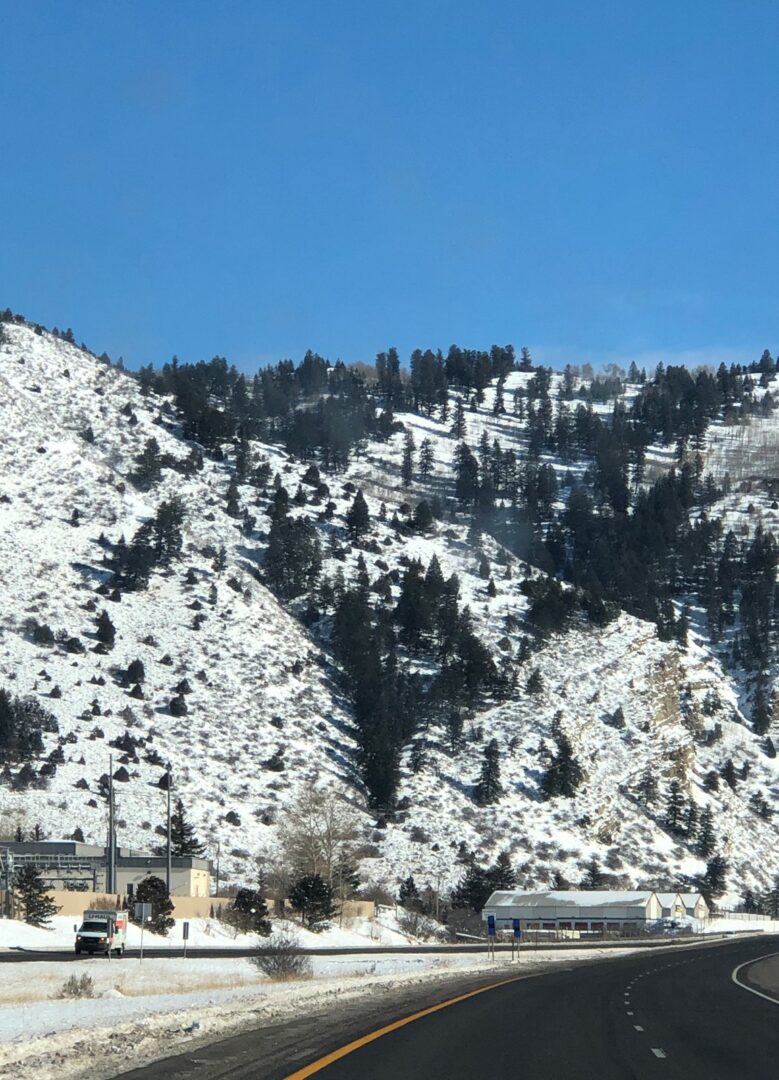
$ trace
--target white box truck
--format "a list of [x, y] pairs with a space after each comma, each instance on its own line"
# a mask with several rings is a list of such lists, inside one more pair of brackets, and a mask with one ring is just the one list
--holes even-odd
[[126, 944], [127, 913], [115, 910], [88, 910], [83, 913], [82, 924], [76, 931], [75, 954], [87, 953], [91, 955], [99, 953], [109, 956], [113, 953], [119, 957], [123, 956]]

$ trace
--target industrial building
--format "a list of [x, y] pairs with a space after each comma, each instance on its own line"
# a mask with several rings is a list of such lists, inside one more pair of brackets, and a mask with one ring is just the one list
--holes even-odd
[[[112, 888], [109, 879], [109, 852], [105, 847], [67, 840], [31, 842], [0, 841], [0, 863], [7, 875], [9, 861], [15, 871], [26, 865], [34, 865], [51, 889], [130, 895], [145, 878], [152, 875], [166, 879], [167, 859], [165, 855], [157, 855], [117, 846], [115, 858], [115, 876]], [[173, 855], [171, 859], [170, 892], [172, 896], [209, 897], [211, 890], [211, 863], [208, 859]], [[0, 889], [5, 884], [0, 879]]]
[[558, 890], [539, 892], [500, 891], [492, 892], [485, 905], [482, 914], [485, 923], [490, 915], [494, 916], [496, 929], [511, 929], [514, 919], [519, 919], [522, 930], [636, 933], [662, 918], [662, 904], [654, 891]]

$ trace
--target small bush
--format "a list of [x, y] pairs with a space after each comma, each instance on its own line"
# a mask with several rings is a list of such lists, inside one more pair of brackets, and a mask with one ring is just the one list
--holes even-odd
[[284, 981], [310, 978], [312, 974], [311, 958], [300, 950], [297, 938], [293, 935], [281, 932], [277, 932], [268, 939], [260, 942], [256, 953], [251, 959], [252, 963], [265, 975], [273, 981]]
[[96, 995], [93, 980], [89, 975], [84, 974], [79, 977], [75, 975], [70, 976], [64, 983], [57, 995], [58, 998], [92, 998]]

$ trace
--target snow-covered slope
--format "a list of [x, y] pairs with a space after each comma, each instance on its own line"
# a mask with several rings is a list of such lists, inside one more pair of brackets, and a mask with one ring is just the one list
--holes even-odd
[[[126, 765], [130, 779], [119, 786], [120, 843], [147, 847], [163, 814], [160, 761], [171, 760], [178, 790], [212, 854], [218, 840], [233, 878], [249, 877], [254, 855], [273, 847], [277, 823], [301, 789], [316, 781], [340, 786], [359, 807], [365, 804], [352, 764], [349, 706], [339, 693], [324, 646], [257, 580], [268, 522], [249, 487], [241, 490], [241, 501], [259, 519], [249, 538], [224, 511], [230, 467], [207, 457], [203, 470], [187, 477], [167, 468], [152, 493], [140, 494], [128, 479], [135, 457], [152, 434], [164, 452], [184, 460], [190, 451], [165, 401], [141, 395], [135, 380], [62, 341], [24, 326], [8, 326], [0, 355], [0, 497], [0, 583], [4, 600], [0, 633], [0, 687], [38, 698], [58, 718], [65, 756], [46, 790], [15, 792], [0, 784], [0, 812], [64, 835], [81, 826], [87, 839], [102, 839], [106, 815], [96, 782], [108, 767], [109, 741], [127, 731], [148, 741]], [[446, 494], [451, 485], [454, 441], [446, 425], [410, 413], [399, 417], [419, 442], [429, 436], [435, 453], [432, 477], [409, 492], [399, 481], [403, 436], [368, 444], [339, 477], [326, 477], [337, 510], [332, 522], [319, 521], [319, 506], [292, 506], [322, 531], [325, 575], [353, 576], [361, 550], [348, 541], [343, 516], [351, 501], [345, 483], [364, 489], [373, 521], [371, 550], [362, 551], [371, 580], [411, 559], [437, 556], [445, 576], [456, 572], [476, 630], [504, 672], [517, 675], [517, 692], [468, 718], [464, 748], [452, 753], [445, 731], [433, 725], [415, 738], [424, 745], [425, 765], [412, 772], [410, 747], [404, 755], [400, 792], [404, 810], [379, 830], [366, 810], [363, 878], [393, 888], [406, 874], [444, 889], [463, 872], [457, 854], [463, 844], [485, 862], [507, 848], [524, 884], [547, 884], [554, 870], [576, 881], [591, 856], [632, 884], [673, 884], [680, 873], [701, 873], [703, 862], [675, 841], [636, 798], [638, 781], [650, 769], [662, 787], [675, 776], [698, 806], [714, 808], [718, 844], [736, 884], [764, 888], [779, 870], [778, 827], [756, 815], [748, 801], [756, 791], [776, 803], [779, 768], [764, 752], [739, 711], [738, 687], [695, 633], [688, 650], [658, 640], [653, 625], [624, 615], [601, 630], [580, 621], [518, 664], [526, 600], [520, 585], [532, 571], [484, 535], [476, 544], [462, 523], [440, 522], [429, 536], [408, 535], [389, 526], [393, 511], [426, 491]], [[148, 589], [114, 601], [94, 594], [106, 574], [99, 537], [129, 537], [162, 499], [175, 494], [186, 502], [183, 559], [166, 575], [154, 574]], [[567, 734], [587, 776], [575, 799], [540, 800], [542, 744], [552, 745], [552, 724]], [[507, 448], [522, 448], [524, 426], [511, 416], [492, 417], [492, 390], [480, 410], [467, 413], [467, 441], [476, 450], [483, 431]], [[478, 807], [471, 794], [488, 740], [498, 739], [504, 797], [494, 806]], [[84, 654], [33, 644], [29, 631], [31, 618], [82, 639]], [[294, 494], [306, 468], [275, 447], [253, 445]], [[703, 778], [729, 758], [750, 773], [734, 790], [703, 791]], [[138, 658], [146, 665], [145, 700], [133, 699], [111, 674]], [[116, 645], [108, 655], [93, 652], [96, 614], [105, 606], [117, 629]], [[191, 684], [186, 717], [171, 716], [169, 703], [182, 677]], [[478, 566], [483, 553], [495, 568], [496, 596], [489, 596]], [[226, 546], [228, 567], [217, 576], [210, 549]], [[540, 672], [542, 690], [528, 694], [525, 684], [533, 668]], [[507, 395], [530, 376], [518, 371], [507, 378]], [[266, 767], [280, 749], [284, 771]], [[90, 424], [94, 442], [80, 435]], [[377, 520], [384, 501], [388, 521]], [[69, 524], [74, 507], [81, 524]], [[184, 581], [191, 566], [196, 584]]]

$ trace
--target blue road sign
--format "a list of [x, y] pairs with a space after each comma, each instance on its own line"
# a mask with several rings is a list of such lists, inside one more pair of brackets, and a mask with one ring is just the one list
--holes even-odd
[[520, 919], [516, 918], [512, 920], [513, 931], [513, 935], [516, 940], [521, 939]]
[[489, 936], [496, 936], [496, 930], [495, 915], [487, 915], [487, 927]]

